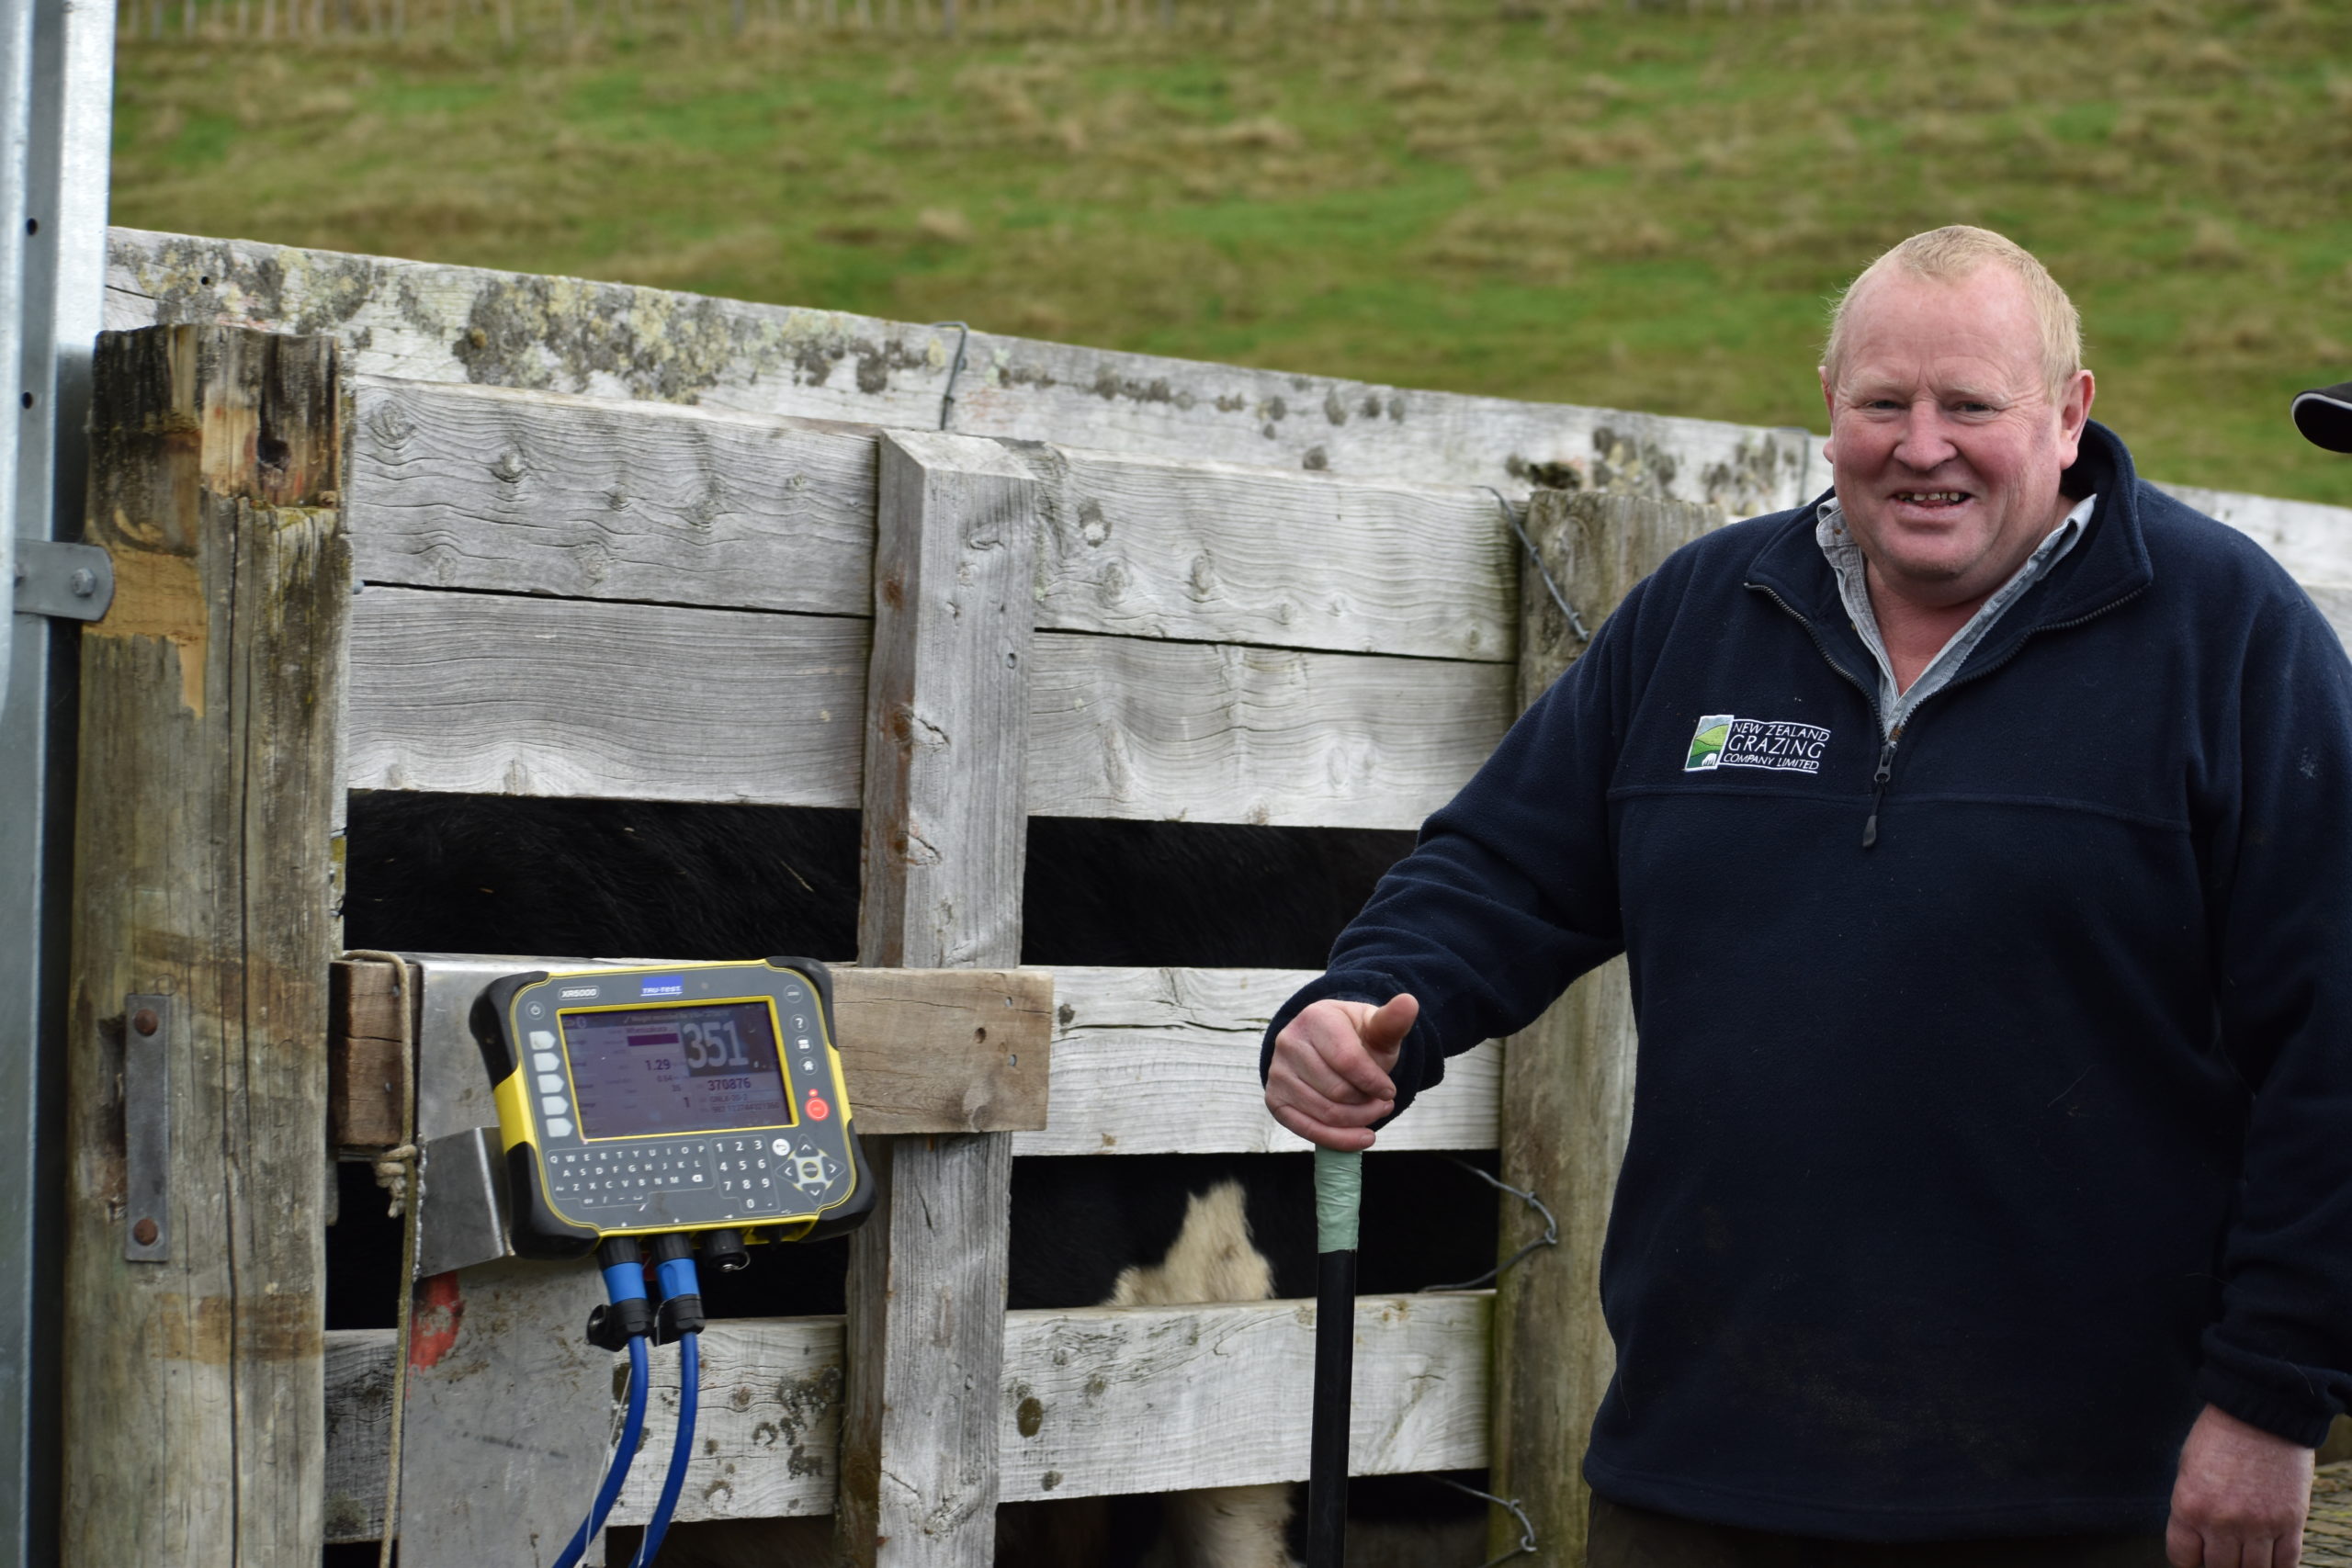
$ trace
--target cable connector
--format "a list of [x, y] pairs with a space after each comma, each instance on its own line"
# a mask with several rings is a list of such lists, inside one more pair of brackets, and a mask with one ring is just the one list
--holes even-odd
[[732, 1229], [719, 1229], [706, 1233], [703, 1237], [702, 1252], [703, 1259], [722, 1273], [739, 1272], [748, 1266], [750, 1258], [741, 1232]]
[[606, 1284], [609, 1304], [595, 1307], [589, 1316], [585, 1337], [591, 1344], [612, 1352], [626, 1348], [630, 1340], [652, 1334], [656, 1324], [653, 1307], [647, 1296], [641, 1250], [634, 1238], [619, 1236], [607, 1239], [598, 1248], [598, 1262]]
[[627, 1302], [594, 1307], [589, 1316], [585, 1332], [587, 1342], [609, 1352], [626, 1349], [629, 1339], [647, 1337], [655, 1330], [655, 1314], [651, 1303], [641, 1296]]
[[656, 1344], [665, 1345], [675, 1342], [684, 1336], [700, 1333], [707, 1324], [699, 1293], [689, 1292], [664, 1298], [657, 1312], [653, 1337]]
[[650, 1252], [662, 1301], [656, 1314], [654, 1339], [656, 1344], [668, 1344], [702, 1330], [706, 1323], [690, 1237], [684, 1233], [670, 1233], [651, 1238]]

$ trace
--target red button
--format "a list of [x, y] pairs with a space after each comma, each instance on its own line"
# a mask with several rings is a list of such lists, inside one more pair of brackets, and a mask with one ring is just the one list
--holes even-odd
[[827, 1101], [812, 1093], [807, 1102], [807, 1111], [812, 1120], [820, 1121], [827, 1119], [830, 1114], [830, 1107]]

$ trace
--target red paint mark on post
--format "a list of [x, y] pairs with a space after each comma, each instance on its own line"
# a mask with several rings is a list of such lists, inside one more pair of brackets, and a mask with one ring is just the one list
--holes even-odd
[[446, 1358], [456, 1344], [465, 1309], [456, 1270], [430, 1276], [416, 1286], [412, 1307], [409, 1361], [412, 1370], [430, 1370]]

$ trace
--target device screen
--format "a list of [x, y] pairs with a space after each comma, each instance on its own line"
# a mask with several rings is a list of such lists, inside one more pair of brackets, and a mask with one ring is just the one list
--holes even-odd
[[795, 1120], [781, 1068], [771, 1010], [764, 1000], [696, 1006], [565, 1011], [560, 1015], [575, 1089], [582, 1135], [590, 1139], [624, 1138], [666, 1134], [791, 1125]]

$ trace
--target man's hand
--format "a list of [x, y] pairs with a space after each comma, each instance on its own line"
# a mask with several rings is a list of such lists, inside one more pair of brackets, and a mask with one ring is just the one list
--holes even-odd
[[2313, 1475], [2313, 1451], [2241, 1421], [2209, 1404], [2196, 1421], [2182, 1450], [2166, 1536], [2167, 1556], [2174, 1568], [2294, 1568], [2301, 1556], [2302, 1533]]
[[1418, 1016], [1418, 1000], [1402, 993], [1382, 1006], [1328, 998], [1310, 1003], [1277, 1035], [1265, 1090], [1266, 1104], [1279, 1123], [1317, 1145], [1337, 1150], [1363, 1150], [1375, 1142], [1370, 1125], [1391, 1112], [1396, 1098], [1393, 1073], [1403, 1040]]

